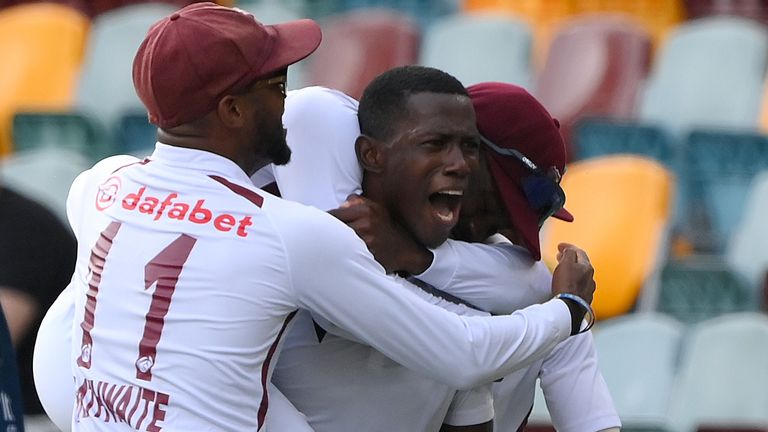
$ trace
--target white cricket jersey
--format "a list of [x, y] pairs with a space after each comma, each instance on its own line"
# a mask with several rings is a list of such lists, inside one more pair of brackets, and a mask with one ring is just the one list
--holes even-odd
[[[491, 410], [484, 389], [455, 393], [452, 389], [388, 361], [373, 349], [329, 334], [320, 343], [309, 316], [300, 313], [297, 324], [290, 333], [276, 371], [275, 382], [308, 417], [317, 431], [348, 430], [438, 430], [443, 414], [450, 425], [467, 425], [485, 422]], [[350, 193], [359, 193], [362, 174], [354, 154], [354, 140], [359, 133], [356, 115], [357, 102], [340, 92], [318, 87], [312, 87], [288, 93], [284, 119], [293, 156], [288, 166], [273, 167], [282, 195], [324, 209], [336, 208]], [[532, 406], [535, 380], [541, 375], [543, 382], [555, 382], [549, 378], [566, 371], [566, 377], [556, 381], [565, 385], [544, 385], [557, 426], [570, 427], [566, 418], [600, 429], [620, 424], [611, 400], [598, 369], [590, 336], [568, 338], [552, 355], [508, 376], [500, 383], [494, 384], [497, 430], [517, 430]], [[506, 313], [550, 299], [551, 274], [541, 263], [535, 263], [525, 251], [502, 238], [499, 245], [467, 244], [450, 240], [436, 250], [433, 265], [419, 278], [492, 313]], [[567, 385], [590, 385], [592, 404], [567, 398], [574, 393]], [[580, 365], [559, 364], [556, 360], [572, 350], [585, 358]], [[419, 296], [424, 300], [452, 309], [457, 313], [467, 313], [422, 292]], [[404, 287], [412, 290], [414, 286], [406, 283]]]
[[[548, 355], [525, 369], [516, 371], [493, 384], [494, 409], [496, 414], [494, 429], [499, 432], [516, 432], [527, 417], [533, 405], [536, 382], [539, 378], [554, 427], [560, 432], [597, 431], [621, 425], [610, 394], [601, 374], [591, 332], [567, 338]], [[470, 244], [450, 240], [436, 249], [432, 266], [418, 277], [431, 284], [486, 310], [499, 314], [507, 313], [550, 298], [551, 274], [542, 262], [533, 261], [525, 249], [512, 244], [502, 236], [497, 235], [488, 240], [491, 244]], [[478, 290], [477, 283], [483, 284], [488, 289]], [[470, 263], [483, 263], [476, 266]]]
[[144, 161], [123, 157], [108, 158], [77, 178], [69, 196], [69, 218], [79, 242], [78, 259], [73, 281], [75, 307], [72, 340], [72, 358], [77, 396], [72, 430], [93, 431], [108, 430], [225, 431], [261, 429], [270, 403], [267, 388], [283, 337], [298, 308], [308, 309], [351, 333], [394, 360], [418, 372], [455, 387], [467, 387], [508, 374], [526, 361], [536, 361], [570, 334], [569, 308], [557, 300], [505, 317], [461, 317], [419, 300], [387, 276], [352, 230], [322, 211], [275, 197], [254, 187], [245, 173], [230, 160], [208, 152], [158, 144], [152, 156]]
[[[310, 314], [301, 311], [284, 347], [273, 380], [304, 414], [317, 432], [355, 430], [378, 431], [403, 430], [438, 431], [443, 423], [462, 425], [485, 423], [493, 418], [493, 405], [489, 383], [470, 390], [461, 391], [399, 365], [343, 330], [318, 317], [313, 319], [329, 332], [320, 343]], [[326, 210], [338, 207], [350, 193], [361, 193], [362, 170], [357, 162], [353, 146], [360, 130], [342, 126], [357, 123], [357, 101], [338, 91], [317, 87], [311, 87], [289, 93], [283, 118], [287, 131], [287, 140], [293, 151], [291, 160], [287, 166], [272, 167], [275, 176], [271, 179], [266, 168], [251, 177], [255, 184], [266, 184], [276, 179], [283, 197]], [[462, 315], [488, 315], [431, 295], [401, 278], [396, 278], [403, 287], [428, 302]], [[327, 151], [332, 147], [343, 146], [337, 151]]]

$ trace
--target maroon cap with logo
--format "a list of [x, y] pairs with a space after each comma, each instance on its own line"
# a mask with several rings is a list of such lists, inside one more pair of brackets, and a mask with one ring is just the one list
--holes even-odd
[[139, 48], [133, 63], [133, 82], [138, 95], [148, 110], [150, 122], [162, 128], [170, 128], [199, 118], [211, 111], [227, 92], [247, 85], [259, 78], [269, 76], [306, 57], [317, 48], [321, 40], [320, 27], [312, 20], [304, 19], [273, 25], [263, 25], [250, 14], [239, 9], [220, 6], [214, 3], [205, 2], [191, 4], [154, 24]]
[[[534, 97], [521, 87], [503, 83], [481, 83], [467, 88], [476, 112], [478, 129], [484, 137], [501, 148], [515, 149], [545, 171], [554, 168], [561, 174], [565, 171], [566, 151], [564, 142], [559, 130], [559, 124]], [[485, 152], [490, 171], [510, 219], [521, 236], [525, 246], [537, 261], [541, 258], [539, 238], [539, 216], [534, 208], [528, 203], [522, 187], [523, 179], [532, 173], [519, 159], [490, 150]], [[564, 209], [560, 209], [553, 216], [566, 221], [573, 221], [573, 216]]]

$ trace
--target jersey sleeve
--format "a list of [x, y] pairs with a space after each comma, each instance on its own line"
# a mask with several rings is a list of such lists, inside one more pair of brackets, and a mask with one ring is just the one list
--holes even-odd
[[88, 186], [94, 186], [94, 183], [99, 184], [108, 178], [110, 174], [122, 167], [140, 161], [135, 156], [123, 155], [117, 155], [102, 160], [97, 163], [91, 168], [83, 172], [77, 176], [70, 187], [66, 202], [66, 212], [68, 221], [74, 233], [75, 237], [79, 239], [79, 233], [86, 205], [92, 204], [95, 197], [86, 195], [85, 191], [90, 190]]
[[590, 430], [597, 431], [614, 427], [620, 427], [621, 423], [606, 384], [600, 372], [591, 331], [570, 338], [558, 345], [544, 361], [540, 373], [540, 382], [554, 426], [558, 431], [571, 432]]
[[324, 210], [336, 208], [352, 193], [361, 194], [362, 171], [357, 160], [355, 150], [355, 142], [360, 133], [357, 116], [357, 101], [341, 92], [321, 87], [308, 87], [290, 93], [286, 99], [283, 120], [287, 133], [286, 139], [292, 151], [290, 163], [274, 167], [274, 175], [282, 197], [289, 200], [299, 202]]
[[[410, 291], [422, 300], [456, 314], [464, 316], [490, 316], [487, 312], [472, 308], [463, 303], [452, 301], [427, 292], [411, 283], [406, 279], [394, 276], [403, 288]], [[359, 343], [365, 343], [358, 339], [349, 332], [335, 325], [323, 318], [313, 314], [313, 320], [326, 331], [337, 336]]]
[[430, 267], [417, 278], [466, 301], [483, 310], [496, 314], [506, 314], [534, 303], [545, 302], [550, 296], [551, 275], [545, 265], [531, 259], [527, 251], [506, 241], [491, 244], [469, 243], [452, 240], [448, 241], [434, 250], [434, 258]]
[[291, 282], [299, 307], [311, 310], [321, 317], [342, 328], [395, 361], [413, 370], [456, 388], [470, 388], [480, 383], [492, 381], [543, 357], [559, 342], [570, 335], [570, 314], [564, 302], [556, 300], [524, 309], [507, 316], [485, 317], [462, 317], [419, 299], [414, 293], [404, 289], [377, 263], [354, 231], [327, 214], [311, 209], [319, 216], [297, 223], [289, 217], [280, 218], [279, 223], [290, 223], [290, 229], [283, 231]]
[[491, 388], [491, 384], [484, 384], [473, 389], [457, 391], [450, 405], [443, 423], [453, 426], [466, 426], [486, 423], [492, 420], [494, 416], [493, 400]]

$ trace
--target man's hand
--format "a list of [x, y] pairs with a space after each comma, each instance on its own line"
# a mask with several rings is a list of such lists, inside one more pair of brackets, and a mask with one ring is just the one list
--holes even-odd
[[553, 273], [552, 286], [552, 294], [569, 293], [576, 295], [591, 303], [596, 286], [594, 279], [594, 269], [585, 251], [573, 245], [561, 242], [558, 246], [558, 264]]
[[411, 274], [419, 274], [426, 270], [432, 262], [432, 253], [426, 248], [419, 244], [401, 227], [391, 220], [389, 213], [383, 206], [359, 195], [351, 194], [340, 207], [329, 211], [329, 213], [350, 226], [365, 243], [375, 258], [385, 269], [389, 273], [401, 271]]
[[[552, 287], [552, 294], [568, 293], [573, 294], [591, 304], [596, 286], [593, 278], [594, 270], [585, 251], [571, 244], [561, 243], [558, 247], [558, 265], [553, 272]], [[562, 298], [568, 307], [571, 314], [572, 324], [571, 334], [579, 334], [582, 321], [587, 311], [573, 299]]]

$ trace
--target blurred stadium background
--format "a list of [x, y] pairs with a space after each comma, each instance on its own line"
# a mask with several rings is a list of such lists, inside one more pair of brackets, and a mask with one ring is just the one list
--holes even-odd
[[[569, 152], [568, 172], [563, 182], [576, 223], [549, 222], [544, 228], [543, 259], [552, 264], [558, 240], [570, 240], [587, 249], [595, 265], [598, 290], [595, 306], [599, 320], [594, 332], [601, 365], [627, 431], [711, 432], [768, 431], [768, 246], [768, 88], [765, 81], [768, 50], [768, 0], [261, 0], [226, 0], [220, 4], [241, 7], [268, 24], [305, 16], [317, 19], [324, 29], [324, 42], [315, 54], [289, 71], [290, 88], [316, 84], [338, 88], [357, 98], [373, 76], [396, 65], [421, 64], [442, 68], [468, 85], [482, 81], [510, 82], [528, 88], [560, 121]], [[132, 57], [151, 22], [192, 1], [73, 0], [53, 3], [0, 0], [0, 182], [35, 198], [64, 219], [64, 200], [72, 178], [99, 158], [116, 153], [148, 153], [156, 135], [134, 93], [130, 75]], [[528, 430], [552, 430], [543, 397], [539, 393]]]

